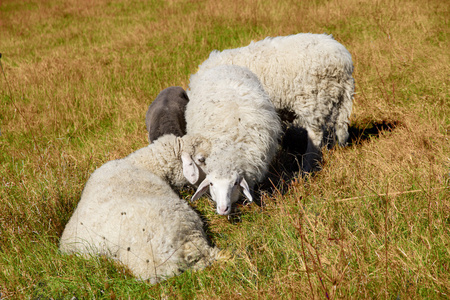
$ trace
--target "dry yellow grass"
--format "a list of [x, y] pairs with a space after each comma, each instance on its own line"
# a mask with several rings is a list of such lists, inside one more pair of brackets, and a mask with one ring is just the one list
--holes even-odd
[[[450, 294], [450, 106], [449, 1], [291, 1], [236, 0], [230, 1], [27, 1], [5, 0], [0, 3], [0, 53], [4, 73], [0, 75], [0, 289], [2, 299], [49, 298], [187, 298], [209, 299], [300, 298], [422, 298], [433, 299], [448, 298]], [[147, 144], [144, 118], [146, 109], [162, 88], [174, 85], [187, 86], [190, 75], [212, 50], [239, 47], [268, 36], [287, 35], [300, 32], [330, 33], [352, 53], [355, 68], [356, 92], [351, 120], [352, 143], [347, 147], [324, 152], [323, 170], [312, 176], [281, 183], [287, 193], [262, 196], [265, 206], [241, 206], [242, 214], [231, 221], [214, 214], [211, 205], [204, 199], [196, 207], [208, 222], [208, 232], [213, 242], [233, 255], [202, 272], [187, 273], [155, 286], [134, 280], [125, 269], [103, 258], [89, 260], [60, 254], [57, 249], [58, 239], [76, 204], [89, 174], [106, 161], [122, 157]]]

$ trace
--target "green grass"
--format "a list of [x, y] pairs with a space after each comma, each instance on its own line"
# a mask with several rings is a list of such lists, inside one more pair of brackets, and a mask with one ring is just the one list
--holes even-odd
[[[31, 1], [5, 0], [0, 3], [0, 48], [3, 70], [0, 79], [0, 299], [52, 298], [57, 299], [85, 298], [242, 299], [280, 299], [325, 298], [445, 299], [450, 297], [450, 76], [448, 1], [300, 1], [128, 1]], [[204, 198], [194, 205], [207, 222], [207, 232], [214, 244], [232, 255], [200, 272], [188, 272], [156, 285], [136, 280], [123, 266], [102, 257], [89, 259], [61, 254], [58, 250], [59, 238], [78, 201], [90, 173], [107, 161], [123, 157], [148, 144], [144, 121], [146, 108], [163, 88], [175, 85], [187, 88], [189, 77], [212, 50], [239, 47], [268, 36], [288, 35], [299, 32], [330, 33], [351, 52], [355, 67], [356, 92], [351, 120], [352, 139], [349, 147], [325, 151], [322, 171], [308, 178], [296, 178], [277, 186], [286, 193], [263, 194], [263, 207], [255, 205], [240, 207], [242, 214], [230, 220], [215, 214], [213, 206]]]

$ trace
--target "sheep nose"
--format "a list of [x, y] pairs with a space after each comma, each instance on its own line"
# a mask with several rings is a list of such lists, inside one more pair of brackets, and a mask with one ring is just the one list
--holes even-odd
[[230, 213], [231, 209], [230, 205], [228, 205], [224, 207], [217, 207], [217, 213], [220, 215], [228, 215]]

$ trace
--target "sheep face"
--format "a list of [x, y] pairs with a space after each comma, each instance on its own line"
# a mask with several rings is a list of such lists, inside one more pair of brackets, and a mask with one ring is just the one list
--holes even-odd
[[247, 183], [244, 177], [236, 172], [231, 172], [226, 176], [221, 176], [214, 172], [212, 172], [206, 176], [205, 180], [200, 184], [196, 192], [192, 197], [191, 201], [194, 201], [199, 198], [209, 189], [212, 200], [216, 202], [217, 213], [221, 215], [230, 215], [232, 204], [239, 199], [240, 189], [241, 187], [245, 196], [252, 202], [252, 197]]

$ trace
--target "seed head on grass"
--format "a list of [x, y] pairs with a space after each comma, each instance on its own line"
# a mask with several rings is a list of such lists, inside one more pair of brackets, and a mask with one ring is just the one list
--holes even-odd
[[[157, 297], [210, 299], [243, 298], [377, 298], [389, 297], [438, 299], [450, 296], [449, 221], [450, 217], [449, 164], [450, 151], [448, 118], [450, 114], [448, 36], [441, 30], [447, 26], [448, 4], [444, 1], [433, 0], [427, 3], [386, 1], [360, 4], [354, 1], [280, 1], [158, 2], [153, 4], [121, 1], [82, 1], [66, 3], [47, 1], [36, 3], [7, 1], [1, 4], [2, 35], [0, 46], [3, 53], [0, 62], [5, 73], [0, 80], [0, 231], [0, 292], [4, 298], [88, 298], [109, 296], [119, 298]], [[189, 76], [213, 49], [236, 48], [265, 37], [292, 34], [300, 32], [330, 33], [351, 52], [355, 68], [356, 91], [350, 125], [356, 135], [350, 146], [324, 151], [323, 169], [313, 176], [286, 180], [286, 186], [264, 196], [262, 208], [254, 204], [241, 208], [238, 221], [232, 222], [214, 214], [214, 207], [206, 200], [195, 204], [208, 223], [208, 235], [214, 244], [234, 255], [202, 271], [189, 273], [154, 286], [135, 280], [112, 261], [65, 256], [57, 252], [58, 237], [76, 206], [89, 175], [106, 161], [122, 157], [147, 144], [144, 118], [149, 102], [165, 87], [177, 85], [187, 87]]]

